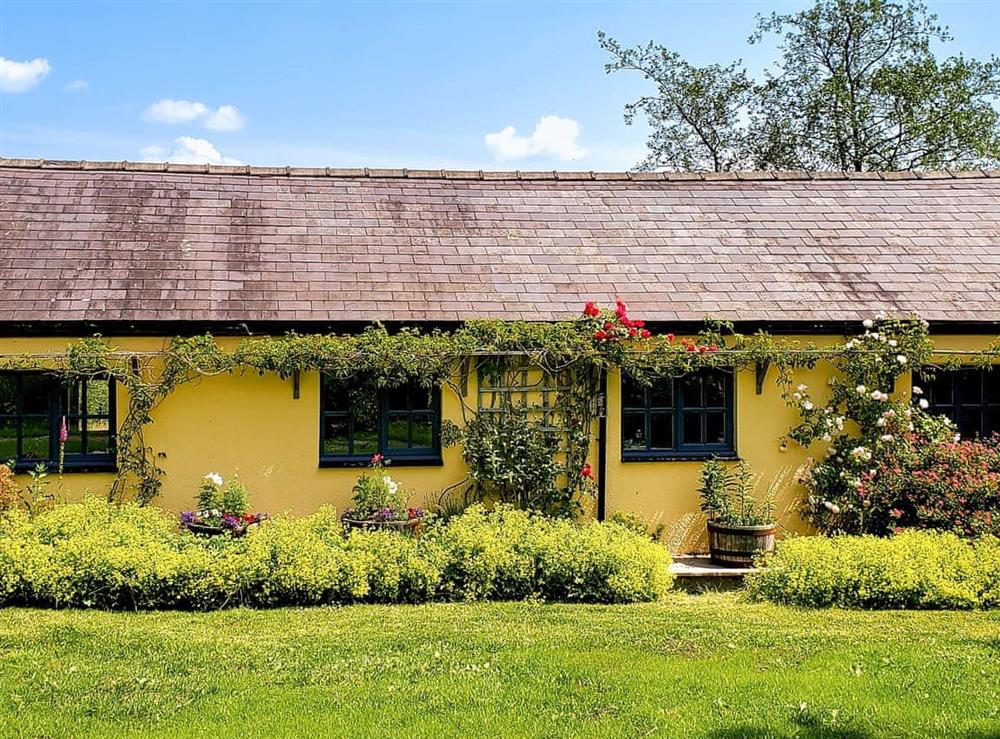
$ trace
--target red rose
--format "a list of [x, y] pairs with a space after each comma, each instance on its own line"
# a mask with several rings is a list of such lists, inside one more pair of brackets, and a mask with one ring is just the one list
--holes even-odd
[[642, 320], [635, 320], [631, 323], [637, 328], [641, 328], [640, 329], [644, 327], [644, 321]]
[[650, 338], [651, 334], [649, 330], [643, 329], [642, 330], [640, 334], [641, 338], [646, 339]]
[[718, 346], [714, 343], [713, 343], [709, 345], [709, 351], [714, 352], [718, 351]]
[[591, 300], [585, 304], [583, 314], [588, 317], [595, 317], [599, 315], [600, 311]]
[[584, 464], [581, 470], [581, 475], [585, 478], [591, 479], [593, 476], [592, 466], [588, 463]]
[[688, 344], [687, 346], [686, 344], [686, 349], [688, 352], [692, 352], [696, 351], [696, 347], [692, 344]]
[[612, 330], [614, 327], [613, 323], [607, 321], [604, 325], [604, 329], [608, 331]]
[[630, 337], [635, 337], [637, 334], [637, 329], [635, 328], [629, 328], [629, 333]]
[[594, 333], [593, 338], [599, 341], [606, 339], [607, 335], [604, 331], [599, 330]]
[[668, 343], [672, 343], [675, 339], [675, 335], [672, 333], [668, 333], [666, 336]]
[[705, 353], [707, 350], [708, 352], [708, 347], [704, 346], [699, 346], [698, 349], [699, 353]]

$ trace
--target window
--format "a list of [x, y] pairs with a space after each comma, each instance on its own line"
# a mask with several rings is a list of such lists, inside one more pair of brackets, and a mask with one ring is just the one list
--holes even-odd
[[730, 456], [734, 455], [733, 390], [733, 376], [731, 372], [717, 369], [705, 369], [678, 377], [654, 380], [648, 388], [623, 375], [622, 382], [622, 456], [624, 461]]
[[65, 443], [63, 465], [66, 470], [100, 469], [113, 470], [115, 466], [114, 439], [114, 382], [107, 379], [79, 379], [63, 381], [52, 375], [40, 372], [0, 372], [0, 460], [14, 460], [18, 469], [28, 469], [40, 463], [55, 467], [59, 462], [59, 434], [62, 418], [66, 421], [68, 437]]
[[1000, 368], [990, 369], [967, 367], [952, 371], [936, 371], [934, 378], [928, 375], [916, 377], [916, 384], [923, 388], [930, 412], [947, 416], [953, 420], [964, 438], [983, 438], [1000, 431]]
[[374, 454], [379, 453], [396, 464], [440, 464], [440, 392], [438, 388], [426, 388], [413, 384], [395, 388], [375, 389], [359, 383], [324, 376], [322, 381], [321, 410], [321, 437], [320, 464], [339, 465], [367, 464]]

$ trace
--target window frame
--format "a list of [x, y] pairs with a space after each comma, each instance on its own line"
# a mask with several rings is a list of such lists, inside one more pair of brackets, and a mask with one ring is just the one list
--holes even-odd
[[[64, 472], [117, 472], [117, 382], [111, 377], [62, 378], [43, 370], [0, 371], [1, 376], [12, 376], [18, 378], [17, 399], [17, 414], [0, 414], [0, 418], [18, 420], [17, 447], [14, 469], [17, 473], [31, 471], [40, 463], [51, 469], [59, 465], [59, 435], [61, 419], [65, 416], [68, 425], [73, 420], [83, 420], [81, 442], [86, 448], [87, 434], [87, 421], [93, 419], [106, 419], [108, 423], [108, 451], [104, 453], [63, 453], [62, 468]], [[23, 459], [23, 418], [48, 418], [49, 458]], [[53, 380], [47, 392], [47, 413], [25, 413], [23, 411], [24, 395], [23, 386], [25, 378], [31, 376], [49, 377]], [[108, 413], [91, 415], [86, 407], [86, 387], [94, 382], [106, 382], [108, 386]], [[63, 397], [69, 386], [84, 382], [84, 403], [77, 413], [69, 413], [69, 408], [62, 408]]]
[[[429, 388], [431, 395], [431, 408], [427, 410], [413, 410], [412, 399], [408, 391], [407, 400], [408, 410], [389, 409], [389, 395], [393, 388], [371, 389], [378, 395], [378, 446], [377, 453], [394, 466], [441, 466], [443, 462], [441, 447], [441, 387]], [[355, 454], [324, 454], [325, 422], [328, 417], [343, 417], [348, 419], [348, 442], [353, 445], [353, 418], [349, 410], [341, 411], [331, 411], [326, 406], [327, 373], [320, 373], [319, 452], [319, 467], [364, 467], [370, 464], [373, 453]], [[388, 445], [388, 430], [391, 416], [405, 415], [408, 420], [412, 438], [412, 419], [416, 416], [429, 416], [432, 424], [432, 446], [420, 447], [415, 450], [398, 448], [390, 449]], [[406, 388], [412, 389], [412, 384]]]
[[[727, 460], [739, 459], [736, 449], [735, 399], [735, 376], [732, 370], [724, 368], [704, 368], [680, 375], [658, 378], [653, 383], [670, 381], [673, 404], [670, 408], [650, 405], [651, 387], [642, 387], [644, 406], [626, 406], [625, 383], [632, 381], [625, 374], [621, 374], [619, 388], [620, 410], [620, 439], [621, 459], [623, 463], [638, 462], [701, 461], [713, 458]], [[718, 371], [724, 378], [724, 403], [720, 406], [685, 406], [681, 386], [683, 379], [691, 374], [707, 374]], [[683, 431], [685, 410], [692, 411], [699, 410], [703, 417], [710, 411], [723, 412], [725, 441], [721, 443], [683, 443]], [[673, 448], [651, 447], [651, 419], [655, 413], [672, 413]], [[626, 444], [626, 416], [643, 413], [644, 423], [644, 433], [647, 445], [645, 449], [627, 449]]]
[[[954, 369], [929, 368], [940, 378], [943, 372], [953, 377], [951, 385], [952, 399], [950, 403], [935, 403], [933, 397], [933, 379], [920, 370], [915, 373], [912, 384], [918, 385], [924, 392], [923, 396], [913, 396], [913, 403], [917, 405], [922, 397], [928, 401], [927, 412], [933, 415], [944, 415], [954, 423], [957, 429], [961, 434], [960, 426], [963, 410], [971, 410], [978, 411], [980, 418], [980, 427], [983, 431], [987, 428], [990, 411], [995, 411], [1000, 415], [1000, 395], [997, 401], [989, 401], [987, 378], [992, 378], [1000, 387], [1000, 365], [992, 365], [988, 368], [971, 365], [962, 365]], [[960, 374], [969, 372], [978, 373], [980, 396], [980, 402], [964, 402], [964, 385], [956, 382]], [[976, 437], [963, 435], [962, 439], [989, 438], [989, 433]], [[994, 430], [1000, 433], [1000, 427]]]

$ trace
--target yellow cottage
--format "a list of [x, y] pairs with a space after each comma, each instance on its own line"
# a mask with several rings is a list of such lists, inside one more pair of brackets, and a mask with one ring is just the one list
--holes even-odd
[[[157, 353], [171, 337], [210, 333], [230, 349], [246, 337], [357, 332], [379, 320], [392, 332], [406, 326], [451, 330], [472, 319], [568, 320], [577, 316], [587, 300], [611, 304], [619, 298], [657, 334], [692, 335], [707, 317], [729, 320], [745, 334], [759, 330], [820, 345], [841, 342], [878, 310], [924, 317], [939, 350], [982, 350], [1000, 335], [1000, 172], [719, 174], [369, 170], [0, 160], [0, 356], [59, 354], [73, 341], [99, 334], [117, 348]], [[156, 406], [142, 436], [163, 472], [157, 504], [172, 510], [186, 509], [206, 472], [241, 475], [260, 510], [308, 513], [324, 503], [346, 508], [358, 469], [376, 452], [392, 459], [394, 476], [427, 503], [466, 476], [461, 447], [442, 445], [442, 426], [463, 424], [497, 389], [476, 372], [442, 388], [403, 387], [361, 396], [315, 371], [289, 377], [239, 372], [185, 382]], [[588, 456], [598, 484], [590, 513], [635, 512], [658, 524], [677, 551], [701, 548], [705, 521], [698, 512], [697, 477], [705, 458], [746, 459], [766, 478], [783, 477], [780, 523], [797, 531], [795, 470], [819, 450], [779, 449], [779, 439], [797, 420], [762, 365], [732, 373], [721, 368], [660, 380], [647, 389], [610, 372]], [[38, 463], [63, 466], [62, 485], [69, 495], [106, 492], [116, 477], [116, 433], [129, 405], [123, 385], [94, 379], [69, 383], [43, 373], [10, 369], [0, 372], [0, 454], [24, 474]], [[1000, 431], [1000, 372], [966, 368], [939, 374], [926, 390], [931, 409], [951, 416], [968, 437]], [[825, 386], [833, 369], [822, 362], [794, 379], [812, 387]], [[898, 383], [895, 392], [908, 397], [909, 383]]]

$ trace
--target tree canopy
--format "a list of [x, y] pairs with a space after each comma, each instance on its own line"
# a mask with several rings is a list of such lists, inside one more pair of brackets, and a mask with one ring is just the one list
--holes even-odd
[[685, 60], [680, 54], [654, 42], [629, 47], [601, 32], [597, 41], [611, 56], [606, 72], [637, 71], [656, 86], [656, 91], [625, 106], [625, 121], [629, 124], [643, 114], [650, 124], [649, 153], [637, 168], [724, 171], [737, 169], [898, 170], [995, 166], [1000, 157], [1000, 112], [995, 105], [1000, 95], [1000, 60], [993, 56], [983, 62], [958, 55], [938, 60], [931, 43], [952, 40], [948, 30], [916, 0], [819, 0], [810, 8], [799, 12], [758, 16], [749, 44], [776, 38], [780, 59], [758, 79], [753, 79], [740, 60], [698, 67]]

